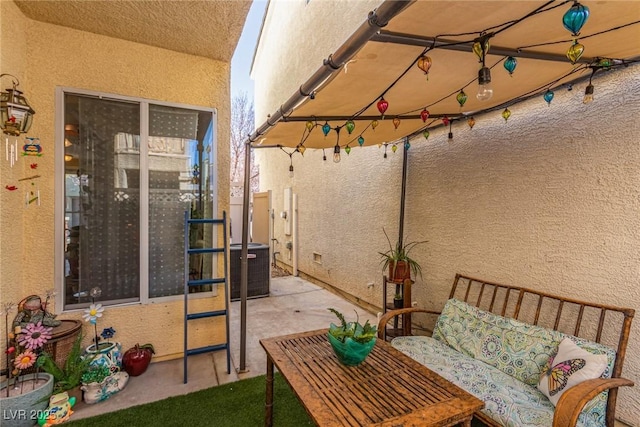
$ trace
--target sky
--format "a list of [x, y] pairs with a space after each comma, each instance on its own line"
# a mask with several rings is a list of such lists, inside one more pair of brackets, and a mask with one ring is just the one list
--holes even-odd
[[253, 101], [254, 91], [254, 82], [250, 79], [251, 66], [256, 44], [262, 24], [263, 17], [268, 0], [254, 0], [247, 16], [243, 30], [231, 62], [231, 95], [232, 99], [246, 91], [249, 100]]

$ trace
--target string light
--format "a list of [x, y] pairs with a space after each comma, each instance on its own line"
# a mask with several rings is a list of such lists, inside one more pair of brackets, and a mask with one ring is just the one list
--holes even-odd
[[376, 105], [378, 110], [382, 116], [382, 118], [384, 118], [384, 114], [388, 108], [389, 104], [388, 103], [384, 98], [385, 97], [381, 97], [379, 101], [378, 101]]
[[384, 153], [383, 158], [385, 158], [386, 160], [387, 156], [387, 144], [384, 144]]
[[358, 144], [362, 147], [365, 141], [365, 140], [362, 135], [360, 135], [357, 140]]
[[485, 101], [490, 99], [493, 95], [493, 89], [491, 83], [491, 73], [489, 68], [485, 64], [486, 55], [489, 51], [490, 45], [489, 40], [491, 35], [483, 35], [478, 39], [477, 39], [473, 45], [473, 51], [480, 58], [481, 67], [478, 73], [478, 91], [476, 96], [479, 101]]
[[407, 151], [410, 149], [411, 145], [409, 141], [407, 139], [404, 144], [404, 148], [406, 152]]
[[349, 155], [351, 151], [351, 148], [348, 144], [345, 148], [345, 151], [347, 155]]
[[348, 132], [348, 134], [351, 134], [355, 128], [355, 124], [352, 120], [348, 120], [345, 125], [346, 128]]
[[308, 131], [311, 131], [314, 127], [315, 126], [314, 123], [310, 120], [306, 122], [306, 129], [307, 127]]
[[463, 89], [462, 88], [458, 94], [457, 93], [456, 99], [460, 106], [461, 109], [467, 101], [467, 96]]
[[501, 114], [505, 121], [506, 123], [511, 115], [511, 111], [507, 108], [505, 108]]
[[573, 5], [565, 13], [562, 18], [564, 27], [569, 31], [570, 31], [572, 36], [577, 37], [581, 29], [588, 19], [589, 15], [589, 8], [581, 4], [577, 1], [574, 1]]
[[544, 94], [543, 97], [544, 99], [550, 107], [550, 104], [554, 97], [554, 93], [552, 90], [548, 89]]
[[508, 71], [510, 76], [512, 76], [515, 69], [516, 69], [517, 65], [517, 59], [511, 56], [509, 56], [504, 62], [503, 64], [504, 68]]
[[376, 120], [372, 120], [371, 125], [372, 130], [376, 131], [375, 130], [375, 129], [378, 125], [380, 123]]
[[432, 64], [432, 61], [430, 57], [425, 55], [421, 55], [417, 62], [417, 66], [423, 71], [426, 76], [428, 81], [428, 74]]
[[423, 122], [427, 122], [425, 121], [428, 119], [430, 114], [429, 112], [426, 108], [421, 111], [420, 116]]
[[448, 141], [450, 144], [453, 140], [452, 125], [452, 122], [449, 122], [449, 126]]
[[399, 126], [401, 121], [400, 120], [396, 115], [393, 120], [393, 124], [395, 129], [398, 129]]
[[592, 83], [592, 79], [597, 69], [593, 67], [591, 75], [589, 79], [589, 83], [586, 87], [585, 90], [585, 94], [583, 100], [583, 104], [588, 104], [592, 102], [593, 102], [594, 86]]
[[467, 120], [467, 124], [469, 125], [470, 129], [474, 129], [473, 128], [476, 122], [473, 116], [469, 116]]
[[339, 143], [340, 131], [341, 127], [336, 127], [335, 132], [336, 130], [337, 138], [336, 144], [334, 148], [333, 161], [335, 163], [339, 163], [341, 160], [340, 147]]
[[430, 132], [428, 130], [424, 130], [423, 133], [423, 137], [424, 135], [425, 140], [429, 140], [428, 139], [430, 135]]
[[322, 126], [322, 130], [325, 137], [328, 135], [331, 129], [331, 126], [327, 123], [329, 122], [324, 122], [326, 123]]

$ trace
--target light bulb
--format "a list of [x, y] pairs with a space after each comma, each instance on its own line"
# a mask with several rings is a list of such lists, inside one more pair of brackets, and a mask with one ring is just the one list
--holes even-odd
[[290, 165], [289, 168], [289, 177], [292, 178], [294, 177], [294, 170], [293, 165]]
[[586, 87], [585, 92], [585, 94], [583, 100], [583, 104], [588, 104], [592, 102], [593, 102], [594, 85], [590, 84]]
[[338, 145], [337, 144], [334, 148], [333, 162], [335, 163], [339, 163], [341, 160], [340, 150], [340, 146]]
[[491, 83], [491, 75], [489, 67], [484, 66], [479, 70], [478, 77], [478, 91], [476, 96], [479, 101], [485, 101], [490, 99], [493, 95], [493, 89]]

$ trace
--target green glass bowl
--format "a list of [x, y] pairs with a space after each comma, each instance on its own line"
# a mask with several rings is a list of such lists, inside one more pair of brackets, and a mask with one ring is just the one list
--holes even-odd
[[360, 343], [348, 337], [346, 338], [344, 343], [328, 333], [328, 339], [339, 361], [346, 366], [356, 366], [363, 362], [372, 350], [375, 344], [376, 339], [375, 338], [366, 343]]

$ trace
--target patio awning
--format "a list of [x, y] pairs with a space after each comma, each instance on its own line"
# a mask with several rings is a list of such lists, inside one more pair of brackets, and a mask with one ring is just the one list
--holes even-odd
[[[573, 84], [583, 94], [591, 76], [597, 93], [597, 75], [640, 59], [640, 3], [625, 1], [581, 1], [589, 10], [589, 17], [576, 38], [563, 25], [563, 16], [575, 3], [571, 1], [553, 2], [527, 1], [411, 1], [382, 29], [363, 41], [355, 54], [325, 72], [319, 86], [310, 88], [325, 65], [320, 67], [314, 81], [308, 81], [249, 138], [253, 146], [279, 146], [312, 148], [349, 147], [397, 142], [443, 124], [442, 118], [450, 119], [452, 126], [475, 115], [475, 120], [503, 120], [501, 113], [507, 108], [513, 114], [518, 114], [516, 103], [534, 95], [542, 102], [544, 93], [568, 88]], [[480, 48], [486, 39], [490, 45], [484, 63], [490, 69], [493, 98], [481, 102], [476, 97], [481, 60], [473, 51], [474, 41]], [[584, 46], [584, 54], [573, 64], [566, 56], [575, 40]], [[416, 64], [421, 56], [430, 57], [432, 65], [427, 76]], [[515, 58], [517, 65], [512, 75], [505, 68], [507, 57]], [[383, 98], [389, 105], [383, 117], [376, 105]], [[456, 97], [463, 90], [467, 101], [461, 106]], [[549, 115], [560, 114], [551, 101]], [[346, 125], [350, 119], [355, 126], [350, 135]], [[420, 115], [425, 109], [430, 116], [425, 120]], [[478, 117], [480, 113], [493, 111], [492, 115]], [[391, 7], [388, 0], [378, 10]], [[326, 123], [329, 130], [326, 137], [322, 129]], [[329, 66], [335, 55], [325, 61]]]

